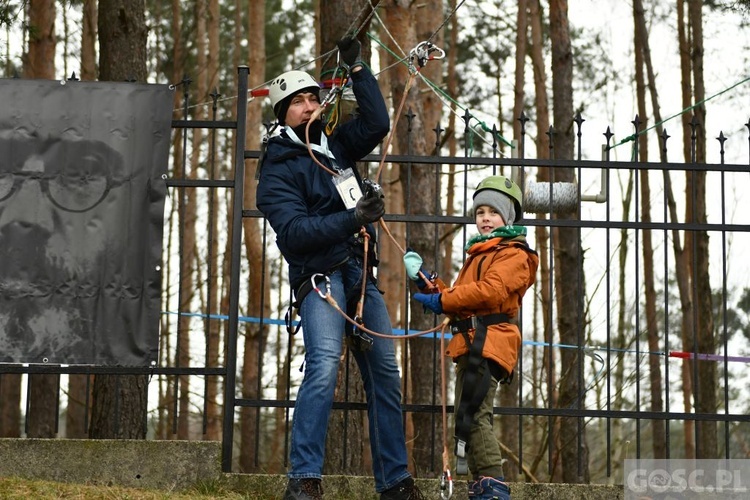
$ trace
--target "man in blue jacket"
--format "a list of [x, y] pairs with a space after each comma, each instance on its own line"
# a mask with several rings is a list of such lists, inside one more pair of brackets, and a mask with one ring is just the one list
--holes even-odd
[[[388, 334], [392, 333], [391, 322], [383, 298], [373, 278], [375, 232], [372, 224], [380, 219], [386, 210], [381, 192], [367, 188], [354, 164], [374, 149], [388, 133], [390, 126], [388, 112], [374, 76], [360, 61], [360, 42], [347, 36], [338, 42], [341, 60], [348, 66], [359, 111], [358, 117], [338, 126], [331, 136], [327, 136], [319, 119], [308, 123], [319, 106], [319, 84], [308, 74], [301, 71], [285, 72], [270, 83], [269, 94], [282, 131], [269, 140], [262, 164], [257, 192], [257, 205], [275, 231], [277, 244], [289, 266], [289, 275], [300, 317], [305, 349], [305, 371], [295, 404], [288, 479], [284, 500], [322, 498], [322, 475], [327, 427], [333, 402], [346, 325], [344, 318], [316, 292], [310, 293], [314, 286], [327, 286], [321, 280], [330, 279], [330, 293], [338, 304], [347, 304], [349, 314], [360, 295], [364, 263], [364, 244], [369, 244], [367, 281], [362, 320], [367, 329]], [[422, 497], [407, 469], [407, 458], [401, 408], [400, 376], [392, 340], [367, 336], [352, 353], [358, 364], [367, 397], [370, 441], [376, 489], [383, 499], [418, 499]], [[364, 227], [370, 237], [365, 239], [359, 232]]]

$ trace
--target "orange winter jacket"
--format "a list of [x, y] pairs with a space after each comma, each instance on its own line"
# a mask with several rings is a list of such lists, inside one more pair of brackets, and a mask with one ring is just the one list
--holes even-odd
[[[496, 313], [504, 313], [512, 318], [516, 318], [525, 292], [534, 283], [539, 260], [536, 252], [529, 248], [523, 235], [511, 239], [499, 237], [476, 243], [468, 250], [468, 256], [453, 286], [442, 290], [441, 302], [444, 313], [456, 321], [473, 315], [480, 316]], [[500, 323], [488, 326], [482, 357], [495, 361], [510, 374], [513, 370], [516, 364], [521, 343], [521, 336], [515, 320], [513, 323]], [[455, 361], [459, 356], [468, 353], [469, 348], [465, 334], [457, 334], [451, 339], [445, 353]], [[473, 342], [474, 330], [469, 330], [468, 335]]]

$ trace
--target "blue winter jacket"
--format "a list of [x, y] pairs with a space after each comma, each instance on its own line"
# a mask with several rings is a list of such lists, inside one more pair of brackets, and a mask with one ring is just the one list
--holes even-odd
[[[295, 290], [314, 274], [327, 272], [363, 249], [356, 237], [361, 226], [356, 222], [354, 209], [346, 209], [333, 183], [331, 174], [313, 162], [306, 147], [294, 142], [283, 133], [270, 139], [260, 168], [260, 177], [257, 189], [257, 206], [267, 219], [276, 233], [276, 242], [289, 266], [290, 283]], [[338, 126], [328, 140], [329, 149], [335, 156], [341, 169], [352, 168], [362, 189], [362, 180], [354, 163], [373, 151], [388, 133], [390, 126], [388, 113], [376, 80], [367, 68], [352, 74], [353, 88], [359, 110], [358, 116]], [[320, 162], [331, 169], [331, 161], [325, 155], [314, 153]], [[374, 230], [371, 224], [366, 228], [374, 243]]]

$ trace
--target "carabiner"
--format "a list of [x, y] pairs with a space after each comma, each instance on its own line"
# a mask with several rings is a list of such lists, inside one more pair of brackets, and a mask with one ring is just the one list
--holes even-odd
[[447, 500], [451, 498], [453, 493], [453, 483], [450, 471], [448, 468], [443, 473], [440, 484], [441, 496], [441, 500]]
[[324, 108], [331, 104], [337, 96], [339, 94], [343, 91], [343, 87], [338, 86], [334, 81], [330, 90], [326, 96], [323, 100], [320, 105], [321, 108]]
[[[415, 57], [420, 68], [424, 67], [424, 66], [428, 60], [434, 60], [443, 59], [445, 56], [445, 52], [429, 41], [422, 41], [415, 48], [410, 51], [410, 60]], [[432, 54], [437, 53], [437, 56]]]
[[[329, 294], [330, 296], [331, 285], [329, 276], [322, 273], [317, 273], [311, 276], [311, 281], [312, 287], [318, 294], [321, 298], [326, 299]], [[317, 286], [316, 281], [316, 277], [324, 277], [326, 285], [326, 293], [324, 294], [321, 289]]]

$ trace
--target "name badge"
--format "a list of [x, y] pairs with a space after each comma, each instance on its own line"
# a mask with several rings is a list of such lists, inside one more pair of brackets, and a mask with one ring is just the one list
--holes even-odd
[[357, 202], [362, 196], [362, 192], [355, 176], [351, 169], [346, 169], [342, 174], [331, 178], [346, 208], [350, 209], [355, 207]]

